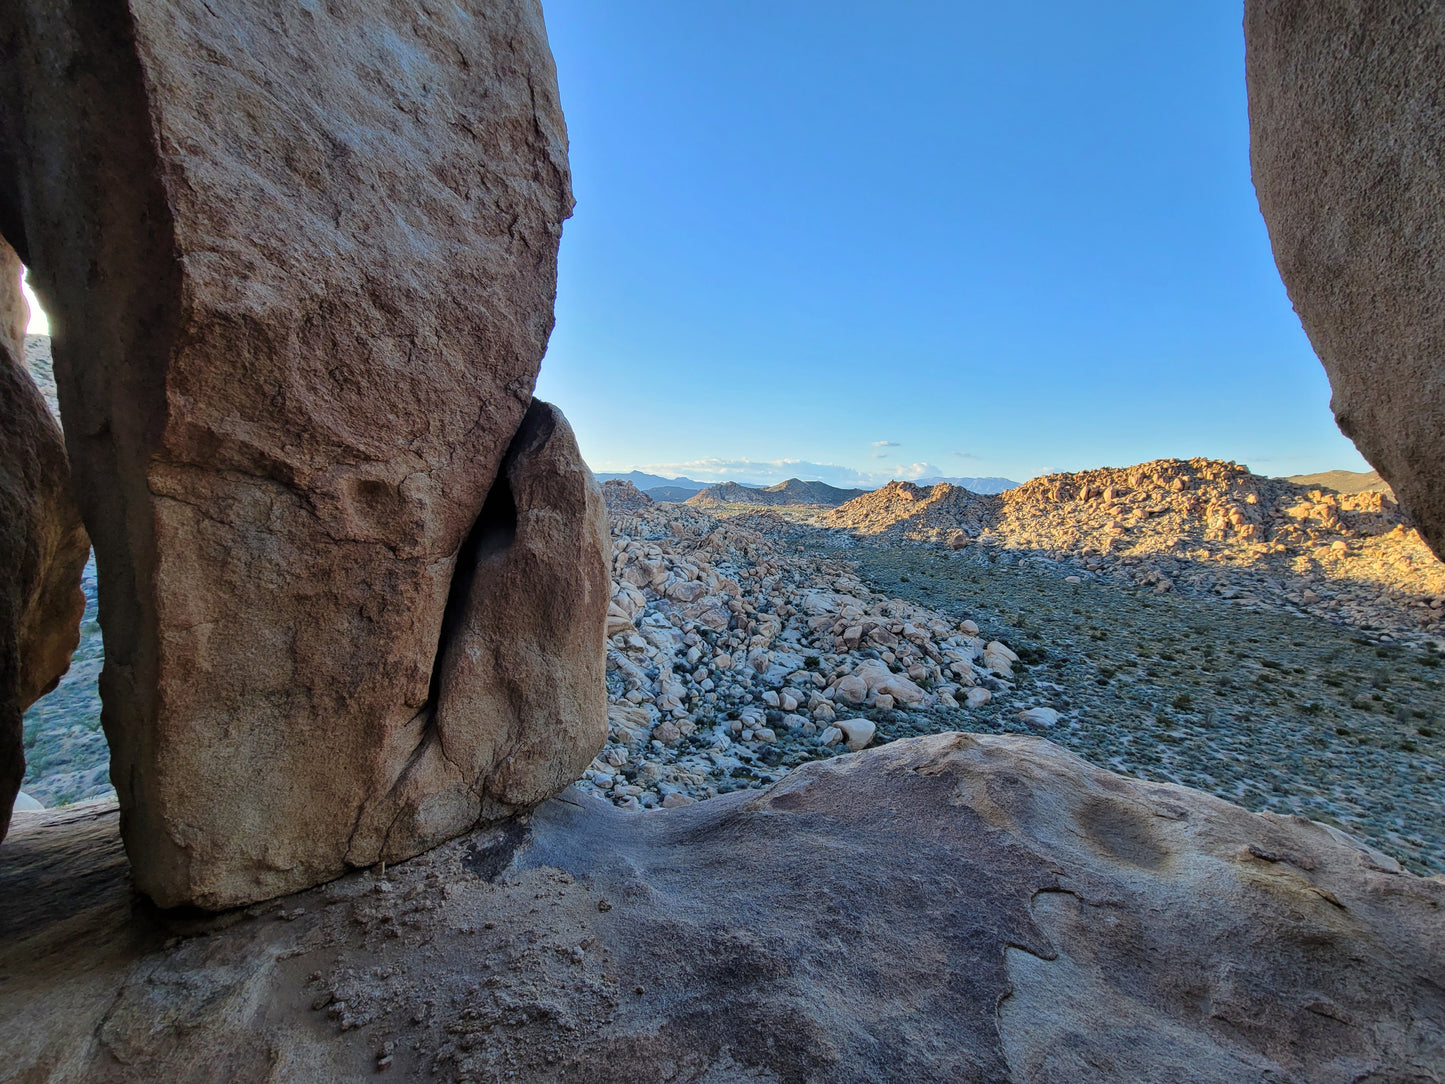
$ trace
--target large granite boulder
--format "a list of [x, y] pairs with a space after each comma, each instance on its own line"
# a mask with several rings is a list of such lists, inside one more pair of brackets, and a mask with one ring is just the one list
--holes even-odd
[[942, 734], [803, 766], [767, 790], [735, 793], [679, 809], [629, 814], [574, 792], [541, 805], [530, 818], [462, 838], [397, 867], [353, 874], [326, 887], [226, 918], [192, 922], [132, 909], [109, 810], [79, 808], [29, 817], [8, 843], [0, 874], [0, 1046], [17, 1078], [95, 1082], [155, 1080], [357, 1081], [382, 1068], [399, 1080], [929, 1082], [1188, 1081], [1192, 1084], [1438, 1080], [1445, 1052], [1445, 880], [1412, 876], [1386, 856], [1318, 823], [1248, 812], [1194, 790], [1120, 778], [1038, 739]]
[[81, 573], [89, 554], [89, 542], [70, 491], [70, 477], [62, 434], [24, 363], [24, 337], [29, 313], [20, 285], [21, 265], [14, 251], [0, 239], [0, 839], [4, 838], [25, 768], [22, 725], [24, 709], [59, 682], [78, 643], [85, 601], [81, 588]]
[[[455, 816], [431, 817], [414, 765], [429, 755], [446, 609], [457, 564], [524, 416], [553, 319], [557, 241], [572, 202], [556, 79], [537, 0], [469, 0], [443, 5], [164, 1], [117, 5], [99, 0], [15, 0], [0, 9], [0, 229], [34, 271], [56, 325], [56, 377], [81, 507], [96, 546], [106, 658], [101, 685], [124, 836], [139, 887], [159, 904], [225, 907], [311, 885], [356, 866], [420, 851], [457, 827]], [[598, 662], [556, 659], [553, 677], [590, 687]], [[528, 732], [528, 719], [493, 719], [501, 733]], [[590, 513], [581, 505], [554, 511], [582, 523]], [[495, 791], [536, 796], [537, 783]]]
[[1338, 425], [1390, 485], [1436, 554], [1445, 557], [1445, 162], [1438, 150], [1445, 141], [1445, 7], [1369, 0], [1343, 4], [1247, 0], [1245, 22], [1253, 178], [1281, 276], [1307, 333], [1330, 378]]

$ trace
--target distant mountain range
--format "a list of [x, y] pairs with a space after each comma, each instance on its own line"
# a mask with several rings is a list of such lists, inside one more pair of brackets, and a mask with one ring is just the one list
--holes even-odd
[[914, 480], [915, 484], [922, 486], [931, 486], [941, 483], [945, 483], [961, 487], [980, 494], [997, 494], [1018, 487], [1020, 483], [1001, 477], [959, 477], [929, 476]]
[[[630, 482], [645, 493], [655, 488], [664, 488], [695, 493], [708, 488], [712, 483], [694, 480], [687, 477], [669, 478], [634, 470], [626, 473], [602, 472], [595, 475], [599, 482], [611, 480], [622, 480]], [[653, 493], [654, 499], [671, 500], [679, 498], [669, 497], [659, 498]], [[743, 483], [736, 483], [751, 488], [761, 488]]]
[[803, 505], [835, 507], [865, 494], [867, 490], [838, 488], [819, 481], [804, 481], [794, 478], [772, 486], [753, 488], [730, 482], [709, 486], [688, 499], [687, 504], [700, 507], [742, 503], [763, 506]]
[[700, 491], [675, 485], [665, 485], [651, 488], [643, 491], [655, 501], [680, 503], [686, 501]]
[[[597, 481], [622, 480], [630, 482], [655, 500], [672, 502], [685, 501], [692, 495], [717, 486], [730, 486], [770, 493], [786, 493], [785, 487], [804, 485], [825, 487], [816, 492], [849, 493], [855, 496], [869, 489], [845, 489], [829, 486], [821, 482], [802, 482], [796, 478], [770, 487], [752, 483], [729, 482], [721, 483], [709, 483], [685, 477], [669, 478], [636, 470], [628, 472], [601, 472], [596, 474]], [[963, 487], [980, 494], [996, 494], [1018, 486], [1017, 482], [1002, 477], [957, 477], [931, 476], [915, 480], [918, 485], [931, 486], [942, 482]], [[831, 503], [827, 500], [795, 502], [790, 503]], [[747, 503], [770, 503], [749, 500]], [[729, 497], [728, 503], [739, 503]]]

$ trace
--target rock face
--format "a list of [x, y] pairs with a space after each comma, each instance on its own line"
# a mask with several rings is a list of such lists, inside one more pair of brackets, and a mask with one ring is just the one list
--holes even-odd
[[1033, 738], [942, 734], [805, 766], [767, 790], [634, 815], [568, 792], [523, 822], [460, 839], [379, 876], [367, 871], [243, 917], [207, 924], [164, 922], [129, 907], [109, 811], [83, 807], [28, 817], [8, 844], [0, 879], [0, 1043], [19, 1078], [98, 1082], [147, 1079], [354, 1081], [382, 1068], [398, 1080], [875, 1081], [1325, 1081], [1434, 1079], [1445, 1057], [1445, 882], [1404, 874], [1393, 861], [1320, 824], [1247, 812], [1185, 788], [1125, 780]]
[[1248, 0], [1245, 21], [1253, 177], [1279, 269], [1301, 321], [1330, 378], [1337, 422], [1410, 510], [1435, 553], [1445, 557], [1445, 314], [1445, 163], [1435, 151], [1445, 137], [1445, 11], [1435, 5], [1372, 3], [1337, 5]]
[[24, 335], [29, 312], [20, 287], [21, 265], [13, 250], [0, 240], [0, 839], [4, 836], [25, 769], [21, 719], [25, 708], [54, 686], [66, 671], [79, 638], [79, 624], [86, 603], [80, 586], [81, 571], [89, 554], [89, 543], [70, 492], [70, 477], [62, 435], [24, 364]]
[[462, 550], [442, 632], [432, 706], [398, 736], [399, 752], [408, 755], [407, 771], [385, 798], [369, 806], [352, 840], [354, 865], [374, 854], [391, 861], [415, 853], [417, 842], [438, 843], [483, 821], [497, 819], [540, 802], [579, 777], [607, 737], [606, 622], [610, 592], [610, 540], [603, 494], [582, 460], [570, 427], [554, 406], [535, 400], [509, 450], [498, 481]]
[[[55, 368], [81, 506], [96, 545], [106, 657], [102, 689], [124, 834], [140, 888], [162, 905], [228, 906], [313, 884], [355, 865], [421, 850], [456, 813], [434, 816], [415, 784], [428, 753], [446, 610], [457, 563], [525, 413], [552, 321], [557, 243], [572, 202], [555, 76], [536, 0], [475, 0], [423, 11], [378, 2], [286, 9], [256, 0], [228, 4], [223, 17], [199, 0], [163, 0], [118, 11], [87, 1], [16, 0], [0, 12], [7, 62], [0, 74], [0, 229], [34, 271], [56, 325]], [[591, 682], [594, 662], [578, 659], [577, 687]], [[527, 733], [537, 720], [512, 719], [501, 731]]]

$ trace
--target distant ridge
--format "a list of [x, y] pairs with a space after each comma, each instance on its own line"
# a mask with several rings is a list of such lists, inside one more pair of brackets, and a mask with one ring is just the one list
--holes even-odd
[[664, 502], [684, 502], [700, 491], [688, 487], [676, 485], [665, 485], [651, 488], [643, 491], [655, 501]]
[[1354, 472], [1341, 470], [1305, 475], [1288, 476], [1285, 480], [1301, 485], [1331, 490], [1346, 495], [1369, 492], [1381, 492], [1393, 496], [1391, 488], [1376, 471], [1364, 472]]
[[643, 491], [658, 487], [668, 487], [682, 489], [692, 492], [697, 492], [706, 488], [710, 484], [683, 477], [669, 478], [634, 470], [626, 473], [610, 472], [599, 472], [594, 475], [600, 483], [612, 480], [628, 481]]
[[958, 486], [979, 494], [994, 495], [1018, 487], [1021, 483], [1003, 477], [962, 477], [928, 476], [914, 480], [917, 485], [926, 487], [942, 483]]
[[867, 490], [838, 488], [819, 481], [804, 481], [794, 478], [772, 486], [752, 488], [731, 481], [708, 487], [687, 500], [688, 505], [702, 507], [742, 503], [764, 506], [803, 505], [835, 507], [865, 494]]

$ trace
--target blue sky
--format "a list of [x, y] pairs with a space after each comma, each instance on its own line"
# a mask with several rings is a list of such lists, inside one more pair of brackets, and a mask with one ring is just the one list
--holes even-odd
[[1280, 285], [1250, 182], [1240, 3], [1017, 3], [700, 0], [543, 0], [569, 125], [577, 208], [563, 235], [557, 323], [537, 391], [566, 411], [594, 468], [772, 481], [795, 474], [848, 484], [921, 474], [1030, 476], [1044, 472], [1198, 454], [1238, 460], [1268, 475], [1367, 466], [1336, 428], [1328, 408], [1329, 387]]

